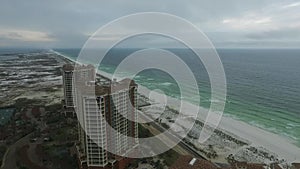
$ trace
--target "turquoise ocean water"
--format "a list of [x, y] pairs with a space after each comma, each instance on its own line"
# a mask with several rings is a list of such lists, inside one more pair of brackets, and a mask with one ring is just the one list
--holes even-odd
[[[227, 81], [227, 100], [225, 110], [225, 115], [248, 123], [288, 138], [300, 147], [300, 50], [292, 49], [217, 49], [225, 70]], [[195, 76], [200, 87], [201, 106], [208, 108], [211, 102], [219, 100], [210, 100], [210, 84], [209, 79], [204, 67], [191, 51], [184, 49], [168, 49], [172, 52], [177, 55], [188, 64]], [[150, 89], [160, 89], [170, 96], [177, 98], [179, 97], [178, 87], [174, 80], [165, 73], [157, 70], [149, 70], [139, 73], [135, 78], [136, 82]], [[112, 49], [106, 56], [100, 67], [101, 70], [112, 74], [119, 62], [138, 49]], [[80, 50], [78, 49], [54, 49], [59, 52], [72, 59], [76, 59]], [[193, 102], [197, 101], [192, 98], [187, 98], [188, 101]]]

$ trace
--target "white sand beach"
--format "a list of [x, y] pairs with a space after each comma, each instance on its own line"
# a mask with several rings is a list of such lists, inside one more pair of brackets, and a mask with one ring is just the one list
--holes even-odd
[[[287, 161], [288, 162], [300, 161], [300, 148], [295, 145], [289, 140], [280, 136], [254, 126], [252, 126], [244, 122], [236, 120], [230, 117], [223, 116], [217, 128], [223, 130], [250, 142], [250, 145], [256, 147], [262, 147], [266, 149], [271, 152], [275, 153], [278, 157]], [[185, 112], [190, 112], [196, 110], [197, 108], [196, 106], [190, 103], [183, 103], [189, 106], [183, 106], [182, 113], [190, 117], [191, 114]], [[176, 107], [180, 104], [179, 100], [172, 98], [168, 97], [169, 101], [168, 102], [169, 106]], [[199, 118], [204, 121], [207, 114], [202, 112], [208, 112], [208, 110], [200, 107], [199, 109], [200, 113]], [[143, 89], [140, 92], [145, 95], [150, 91], [144, 87], [139, 87]], [[158, 98], [151, 98], [157, 100], [161, 100], [164, 96], [158, 97], [161, 95], [157, 93], [157, 94], [151, 95]], [[186, 126], [186, 124], [177, 124], [180, 126]], [[183, 121], [177, 121], [183, 123]]]
[[[295, 145], [289, 140], [277, 135], [254, 126], [252, 126], [244, 122], [239, 121], [229, 117], [223, 116], [218, 126], [218, 129], [223, 131], [230, 134], [231, 132], [232, 136], [239, 137], [239, 139], [246, 140], [250, 142], [250, 146], [267, 149], [268, 151], [278, 155], [279, 159], [284, 159], [288, 163], [294, 162], [296, 161], [300, 161], [300, 148]], [[198, 107], [188, 102], [184, 102], [185, 106], [181, 109], [183, 114], [187, 117], [195, 117], [195, 115], [188, 112], [193, 112], [198, 109]], [[168, 97], [168, 105], [173, 108], [179, 108], [180, 101], [173, 98]], [[152, 93], [151, 97], [157, 102], [161, 102], [165, 97], [154, 91], [155, 94]], [[204, 108], [199, 107], [199, 111], [200, 113], [198, 117], [204, 121], [204, 119], [207, 115], [208, 110]], [[144, 95], [148, 96], [150, 92], [146, 87], [139, 86], [139, 92]], [[178, 124], [174, 124], [181, 128], [187, 125], [184, 123], [190, 123], [190, 121], [186, 121], [181, 119], [182, 120], [178, 120]], [[106, 77], [111, 77], [111, 75], [105, 72], [98, 70], [98, 73]], [[64, 57], [70, 60], [71, 59], [57, 52], [55, 53]], [[71, 61], [75, 62], [74, 60]]]

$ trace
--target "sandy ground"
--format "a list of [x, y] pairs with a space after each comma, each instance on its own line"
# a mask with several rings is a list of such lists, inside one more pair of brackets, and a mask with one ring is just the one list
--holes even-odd
[[[223, 130], [250, 142], [250, 145], [256, 147], [262, 147], [275, 154], [279, 156], [278, 157], [290, 162], [300, 161], [300, 148], [295, 145], [289, 140], [280, 136], [256, 127], [250, 125], [244, 122], [239, 121], [228, 117], [222, 116], [221, 120], [218, 127]], [[185, 102], [181, 112], [187, 116], [195, 117], [195, 114], [191, 114], [188, 112], [194, 112], [199, 108], [191, 103]], [[207, 117], [208, 110], [200, 107], [198, 116], [201, 120], [205, 120], [204, 117]], [[168, 97], [168, 103], [171, 107], [178, 108], [179, 101], [173, 98]], [[158, 102], [164, 101], [164, 97], [157, 93], [152, 95], [152, 99]], [[139, 86], [139, 90], [143, 95], [147, 95], [151, 92], [146, 87]], [[104, 72], [98, 72], [105, 76], [110, 77], [110, 75]], [[184, 123], [180, 124], [179, 122], [179, 126], [190, 126]], [[215, 112], [210, 112], [211, 114], [215, 114]]]
[[[225, 132], [230, 134], [235, 137], [242, 140], [247, 140], [251, 146], [258, 147], [262, 147], [267, 150], [278, 155], [278, 157], [290, 162], [300, 161], [300, 148], [295, 145], [289, 140], [280, 136], [250, 125], [246, 123], [233, 119], [229, 117], [222, 116], [221, 120], [217, 126], [217, 127]], [[180, 119], [175, 121], [174, 126], [175, 131], [179, 134], [184, 134], [186, 127], [191, 125], [191, 121], [188, 120], [191, 118], [196, 118], [196, 113], [192, 112], [199, 112], [198, 116], [200, 120], [204, 121], [208, 114], [208, 110], [203, 108], [199, 107], [187, 102], [183, 102], [183, 107], [179, 107], [180, 103], [179, 101], [173, 98], [167, 97], [168, 101], [168, 105], [173, 108], [177, 109], [181, 108], [182, 115]], [[166, 98], [158, 93], [152, 94], [151, 93], [151, 98], [158, 102], [163, 103]], [[149, 96], [150, 90], [142, 86], [139, 86], [139, 92], [144, 95]], [[102, 71], [97, 71], [102, 75], [107, 77], [111, 77], [111, 75], [107, 73]], [[219, 114], [215, 112], [209, 112], [210, 116], [214, 117], [218, 117]], [[182, 118], [184, 117], [190, 117], [188, 118]], [[234, 151], [238, 151], [238, 149]]]
[[45, 51], [40, 53], [20, 54], [19, 55], [13, 54], [7, 57], [7, 59], [0, 63], [0, 72], [2, 73], [0, 76], [0, 106], [6, 106], [14, 104], [17, 99], [22, 98], [26, 98], [30, 99], [39, 100], [47, 105], [61, 102], [63, 94], [62, 89], [62, 79], [60, 71], [62, 65], [67, 62], [63, 58], [51, 53]]
[[[279, 158], [281, 158], [289, 162], [300, 161], [300, 148], [295, 145], [289, 140], [272, 133], [250, 125], [248, 124], [228, 117], [222, 116], [221, 120], [218, 126], [219, 129], [224, 130], [232, 135], [241, 139], [249, 141], [251, 146], [258, 147], [262, 147], [273, 153], [277, 154]], [[191, 117], [195, 118], [197, 116], [191, 112], [196, 112], [198, 107], [192, 104], [185, 102], [183, 106], [181, 111], [184, 117], [185, 116]], [[185, 126], [189, 126], [192, 121], [188, 121], [188, 119], [181, 118], [181, 120], [178, 120], [174, 123], [179, 127], [173, 127], [177, 130], [183, 130], [179, 128], [181, 128]], [[168, 97], [168, 102], [169, 106], [176, 107], [180, 105], [179, 101], [173, 98]], [[203, 108], [199, 108], [199, 118], [204, 121], [207, 116], [207, 110]], [[149, 90], [143, 87], [140, 87], [140, 92], [145, 95], [149, 94]], [[160, 94], [151, 95], [158, 98], [152, 98], [159, 101], [162, 100], [163, 96], [160, 97]], [[215, 112], [210, 112], [214, 117]]]
[[291, 143], [290, 141], [275, 134], [266, 131], [256, 127], [250, 125], [243, 122], [231, 119], [227, 117], [223, 117], [219, 126], [219, 127], [237, 135], [241, 137], [250, 141], [251, 141], [252, 145], [255, 146], [261, 146], [272, 152], [276, 154], [280, 157], [288, 161], [289, 162], [300, 161], [300, 148]]

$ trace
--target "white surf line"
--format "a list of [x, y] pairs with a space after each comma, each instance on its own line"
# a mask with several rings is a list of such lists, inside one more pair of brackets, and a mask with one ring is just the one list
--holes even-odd
[[[223, 116], [219, 125], [218, 124], [218, 129], [224, 130], [241, 138], [247, 140], [252, 143], [253, 146], [259, 146], [263, 147], [279, 156], [279, 158], [282, 158], [291, 163], [295, 161], [300, 161], [300, 148], [295, 145], [288, 139], [275, 134], [257, 127], [235, 119], [228, 117]], [[178, 108], [178, 102], [180, 102], [178, 99], [167, 96], [167, 98], [171, 100], [173, 106]], [[71, 59], [67, 56], [53, 50], [53, 52], [69, 60], [79, 64], [83, 64]], [[111, 77], [111, 74], [104, 72], [100, 70], [97, 70], [98, 74], [107, 78]], [[145, 94], [149, 93], [150, 89], [141, 85], [139, 85], [142, 89], [140, 93]], [[192, 109], [196, 109], [193, 104], [188, 102]], [[208, 110], [202, 107], [198, 108], [204, 112]], [[187, 108], [184, 113], [191, 112]], [[160, 94], [156, 92], [158, 96]], [[199, 120], [205, 120], [204, 118]]]

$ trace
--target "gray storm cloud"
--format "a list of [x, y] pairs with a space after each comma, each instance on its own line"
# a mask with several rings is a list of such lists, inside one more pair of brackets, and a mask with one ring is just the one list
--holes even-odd
[[[76, 1], [61, 1], [56, 0], [43, 2], [36, 0], [20, 1], [22, 0], [2, 0], [0, 7], [0, 47], [43, 47], [47, 48], [60, 47], [81, 47], [91, 34], [106, 23], [123, 16], [139, 12], [161, 12], [168, 13], [182, 17], [188, 20], [205, 32], [212, 41], [216, 47], [250, 47], [259, 47], [262, 43], [268, 47], [299, 47], [300, 23], [299, 2], [295, 1], [265, 0], [239, 1], [241, 0], [215, 1], [201, 1], [197, 0], [189, 1], [181, 1], [177, 0], [169, 1], [162, 1], [158, 0], [150, 1], [141, 1], [137, 0], [129, 1]], [[116, 35], [101, 37], [105, 40], [113, 39]], [[166, 44], [166, 40], [155, 40], [157, 44]], [[134, 46], [140, 43], [131, 42], [130, 46]], [[126, 27], [120, 27], [120, 35], [125, 28]], [[194, 37], [187, 33], [186, 36]], [[152, 44], [154, 40], [148, 40]]]

